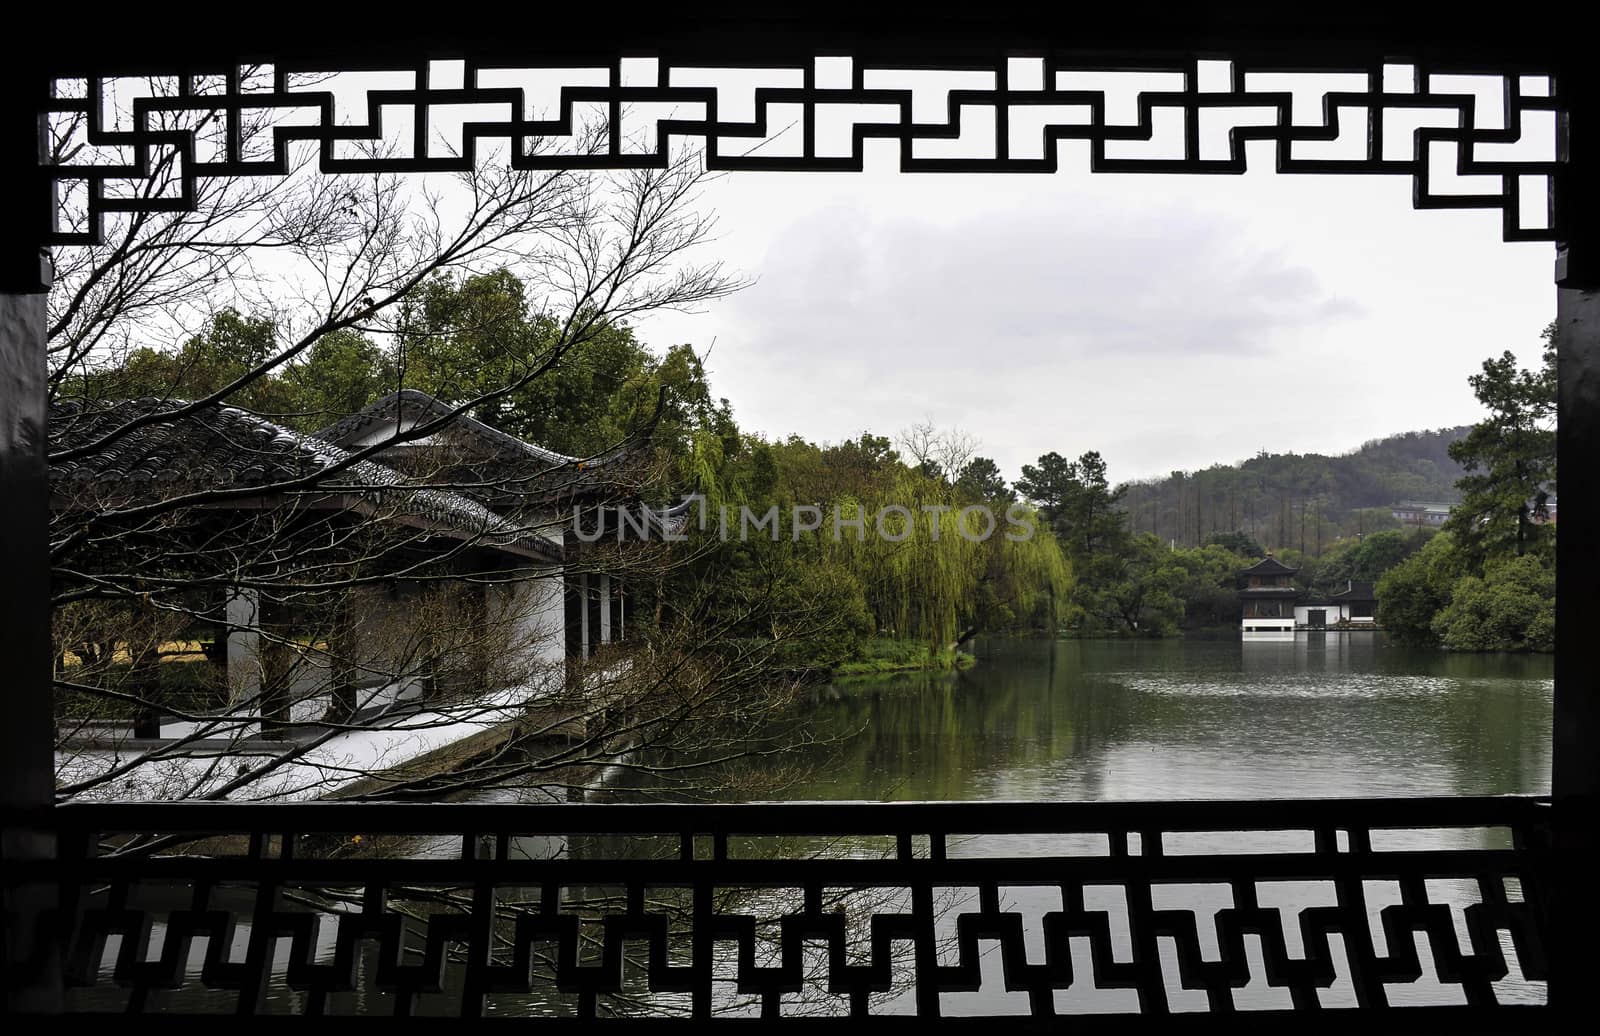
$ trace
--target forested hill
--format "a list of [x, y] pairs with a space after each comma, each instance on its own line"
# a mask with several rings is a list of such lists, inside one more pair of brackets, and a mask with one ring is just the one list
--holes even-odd
[[1128, 484], [1123, 501], [1133, 531], [1154, 533], [1181, 546], [1195, 546], [1215, 532], [1243, 531], [1268, 549], [1292, 548], [1320, 552], [1320, 545], [1345, 536], [1396, 526], [1388, 508], [1401, 501], [1455, 502], [1459, 495], [1453, 486], [1463, 469], [1448, 456], [1447, 446], [1467, 434], [1468, 426], [1406, 433], [1369, 441], [1351, 453], [1341, 455], [1261, 453], [1243, 462]]

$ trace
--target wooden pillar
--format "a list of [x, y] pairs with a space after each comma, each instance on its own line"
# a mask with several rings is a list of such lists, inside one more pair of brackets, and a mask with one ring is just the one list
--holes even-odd
[[581, 657], [587, 659], [591, 653], [592, 637], [590, 617], [592, 608], [590, 603], [591, 591], [590, 584], [591, 580], [589, 572], [581, 573], [579, 578], [581, 610], [580, 631]]
[[259, 629], [257, 645], [261, 721], [261, 732], [264, 737], [281, 737], [293, 713], [293, 678], [297, 670], [295, 652], [288, 642], [293, 633], [289, 610], [282, 602], [275, 602], [267, 598], [257, 597], [256, 617]]
[[[233, 701], [246, 701], [259, 698], [262, 690], [262, 679], [260, 594], [257, 590], [235, 589], [228, 598], [226, 606], [227, 635], [226, 640], [226, 658], [228, 686]], [[259, 715], [261, 703], [256, 699], [252, 712]]]
[[1600, 619], [1600, 482], [1588, 476], [1600, 444], [1600, 292], [1563, 288], [1558, 291], [1559, 353], [1558, 481], [1560, 500], [1557, 546], [1557, 634], [1552, 743], [1552, 769], [1558, 878], [1549, 916], [1552, 932], [1550, 1003], [1569, 1009], [1588, 997], [1597, 952], [1594, 941], [1600, 918], [1592, 887], [1595, 855], [1600, 849], [1594, 810], [1600, 806], [1600, 665], [1589, 642]]
[[[45, 294], [0, 292], [0, 489], [6, 504], [0, 508], [0, 571], [5, 572], [5, 592], [0, 595], [0, 658], [4, 659], [8, 692], [0, 761], [0, 795], [6, 810], [47, 810], [54, 799], [54, 729], [51, 655], [48, 490], [46, 471]], [[10, 974], [32, 955], [35, 922], [55, 900], [53, 888], [8, 888], [1, 906], [8, 919], [4, 935], [4, 966]], [[6, 990], [7, 1009], [54, 1013], [61, 1008], [60, 973], [51, 966], [34, 986]], [[7, 827], [0, 842], [0, 862], [55, 857], [55, 836], [48, 831]]]
[[568, 658], [576, 658], [581, 656], [582, 649], [581, 636], [581, 600], [577, 580], [575, 576], [563, 572], [562, 576], [564, 644], [564, 655]]
[[1592, 652], [1584, 646], [1600, 622], [1600, 483], [1588, 476], [1600, 445], [1600, 292], [1565, 288], [1558, 291], [1559, 352], [1558, 483], [1560, 494], [1560, 519], [1558, 523], [1556, 684], [1553, 741], [1553, 790], [1557, 796], [1594, 797], [1600, 789], [1600, 676]]
[[1556, 266], [1559, 382], [1557, 445], [1560, 515], [1557, 540], [1557, 643], [1552, 742], [1553, 839], [1557, 856], [1553, 901], [1545, 905], [1551, 935], [1549, 1004], [1570, 1015], [1587, 1010], [1591, 999], [1600, 908], [1593, 890], [1593, 866], [1599, 843], [1595, 808], [1600, 802], [1600, 665], [1589, 643], [1600, 617], [1600, 482], [1589, 477], [1600, 442], [1600, 77], [1586, 64], [1565, 70], [1559, 84], [1570, 105], [1558, 128], [1558, 155], [1564, 162], [1556, 177], [1557, 224], [1564, 232]]
[[561, 578], [563, 603], [564, 649], [564, 685], [568, 688], [574, 687], [581, 674], [583, 609], [580, 578], [576, 570], [580, 562], [580, 551], [575, 537], [569, 532], [564, 539]]
[[359, 646], [359, 635], [355, 622], [355, 611], [348, 597], [343, 597], [332, 606], [333, 611], [327, 636], [328, 649], [330, 701], [326, 717], [330, 722], [347, 723], [355, 714], [358, 702], [356, 653]]
[[[36, 169], [44, 126], [28, 103], [43, 88], [22, 38], [31, 35], [11, 19], [17, 40], [0, 75], [0, 198], [5, 207], [5, 232], [0, 238], [0, 500], [0, 570], [5, 576], [5, 592], [0, 595], [0, 659], [5, 659], [6, 718], [0, 729], [0, 809], [46, 812], [54, 802], [54, 757], [47, 452], [46, 294], [51, 284], [51, 267], [40, 246], [54, 219], [53, 194]], [[41, 972], [22, 971], [41, 935], [35, 925], [57, 903], [54, 885], [36, 887], [6, 887], [0, 909], [5, 915], [2, 966], [7, 975], [27, 975], [26, 984], [6, 982], [6, 1010], [53, 1013], [62, 1009], [60, 957], [50, 953]], [[53, 830], [7, 826], [0, 835], [0, 864], [54, 858], [58, 850]]]

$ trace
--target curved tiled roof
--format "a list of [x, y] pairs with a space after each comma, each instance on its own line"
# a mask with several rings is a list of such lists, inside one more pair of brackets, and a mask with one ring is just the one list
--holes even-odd
[[633, 450], [618, 448], [597, 456], [585, 458], [564, 454], [523, 440], [485, 424], [464, 412], [456, 413], [457, 407], [416, 389], [404, 389], [388, 395], [314, 433], [317, 439], [347, 447], [387, 424], [397, 428], [408, 421], [416, 423], [442, 419], [448, 420], [449, 431], [481, 446], [485, 452], [503, 459], [531, 459], [551, 467], [568, 466], [590, 468], [603, 466], [629, 456]]
[[646, 518], [668, 535], [678, 535], [688, 526], [690, 512], [696, 501], [696, 497], [689, 497], [677, 504], [658, 509], [643, 508]]
[[[146, 398], [102, 403], [59, 401], [52, 405], [49, 432], [51, 453], [63, 454], [93, 447], [86, 455], [50, 463], [50, 479], [60, 507], [71, 508], [74, 486], [93, 490], [98, 501], [113, 500], [122, 505], [156, 502], [196, 491], [260, 486], [264, 492], [288, 492], [325, 499], [337, 495], [386, 510], [384, 516], [460, 538], [558, 558], [559, 548], [534, 531], [518, 525], [463, 494], [409, 484], [399, 472], [370, 460], [359, 460], [318, 479], [318, 474], [350, 461], [351, 453], [320, 439], [303, 435], [233, 406], [210, 405], [183, 413], [184, 401]], [[100, 448], [94, 445], [133, 420], [151, 420]], [[274, 488], [302, 478], [314, 480], [307, 486], [286, 490]]]
[[1242, 570], [1242, 575], [1270, 575], [1293, 574], [1299, 570], [1284, 565], [1269, 554], [1254, 564]]
[[1374, 584], [1370, 582], [1347, 580], [1347, 586], [1344, 590], [1338, 591], [1329, 595], [1330, 601], [1348, 601], [1352, 600], [1367, 601], [1376, 601]]

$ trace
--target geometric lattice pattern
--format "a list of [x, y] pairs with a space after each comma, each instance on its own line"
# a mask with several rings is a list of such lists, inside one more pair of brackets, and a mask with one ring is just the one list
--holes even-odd
[[[1079, 66], [1052, 58], [1004, 58], [991, 65], [939, 71], [866, 66], [847, 57], [824, 57], [786, 67], [749, 69], [675, 65], [667, 58], [618, 59], [596, 68], [510, 68], [474, 61], [434, 62], [381, 74], [273, 67], [177, 74], [115, 116], [117, 80], [62, 80], [40, 107], [48, 125], [73, 137], [49, 172], [63, 192], [79, 188], [87, 222], [58, 231], [49, 244], [95, 241], [108, 212], [181, 211], [193, 205], [198, 178], [284, 175], [296, 147], [312, 147], [322, 172], [444, 172], [465, 169], [490, 154], [523, 168], [615, 168], [660, 166], [677, 140], [701, 148], [711, 169], [860, 171], [874, 142], [884, 142], [905, 172], [1055, 172], [1064, 147], [1096, 173], [1242, 173], [1255, 142], [1269, 149], [1278, 172], [1409, 176], [1417, 207], [1500, 210], [1506, 240], [1553, 240], [1559, 236], [1550, 195], [1556, 169], [1555, 116], [1563, 104], [1551, 77], [1520, 74], [1456, 76], [1418, 65], [1381, 65], [1339, 73], [1250, 68], [1238, 61], [1185, 61], [1158, 71]], [[154, 168], [175, 162], [181, 170], [175, 192], [141, 190]], [[245, 138], [265, 112], [273, 125], [263, 141]]]
[[[1543, 1014], [1546, 803], [1528, 798], [1228, 803], [608, 806], [397, 805], [62, 807], [63, 864], [6, 874], [8, 883], [55, 889], [61, 907], [34, 927], [36, 962], [64, 961], [73, 1010], [663, 1017], [674, 1018], [1012, 1014], [1170, 1015], [1162, 1025], [1215, 1026], [1214, 1014], [1258, 1010], [1289, 1016], [1335, 1010], [1352, 1025], [1417, 1032], [1469, 1011], [1472, 1030], [1537, 1027]], [[163, 833], [129, 842], [127, 830]]]

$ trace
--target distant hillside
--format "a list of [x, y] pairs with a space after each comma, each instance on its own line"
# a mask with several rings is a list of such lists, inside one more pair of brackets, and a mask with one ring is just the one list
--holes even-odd
[[1463, 469], [1448, 457], [1447, 446], [1467, 434], [1468, 426], [1406, 433], [1369, 441], [1351, 453], [1340, 455], [1262, 453], [1244, 462], [1128, 484], [1124, 504], [1135, 532], [1155, 532], [1161, 539], [1192, 547], [1215, 532], [1244, 531], [1267, 549], [1293, 548], [1320, 554], [1320, 546], [1345, 536], [1397, 526], [1388, 509], [1397, 501], [1456, 501], [1459, 495], [1453, 487]]

